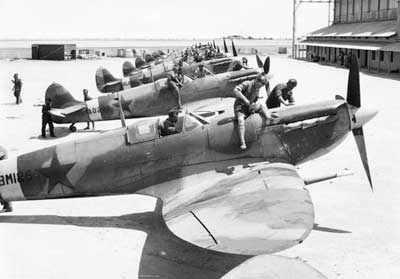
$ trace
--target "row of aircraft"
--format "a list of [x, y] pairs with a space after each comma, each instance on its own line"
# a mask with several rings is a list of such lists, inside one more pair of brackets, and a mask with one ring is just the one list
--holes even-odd
[[[314, 227], [314, 208], [306, 185], [334, 178], [337, 174], [322, 175], [309, 179], [301, 177], [295, 169], [298, 164], [317, 158], [329, 152], [341, 143], [351, 131], [354, 136], [371, 188], [372, 184], [363, 132], [363, 127], [378, 111], [361, 107], [358, 60], [352, 55], [346, 98], [339, 96], [331, 100], [279, 108], [271, 110], [278, 119], [273, 123], [264, 123], [259, 114], [252, 114], [245, 121], [247, 150], [240, 150], [236, 123], [232, 107], [217, 108], [212, 104], [200, 107], [200, 101], [216, 98], [233, 98], [232, 90], [241, 81], [254, 79], [260, 72], [268, 75], [270, 68], [269, 57], [263, 63], [257, 54], [258, 70], [240, 66], [240, 60], [235, 56], [209, 60], [207, 64], [215, 74], [193, 80], [187, 77], [180, 92], [185, 111], [179, 114], [176, 134], [162, 136], [159, 129], [160, 123], [175, 103], [166, 85], [164, 74], [171, 69], [175, 58], [166, 59], [160, 63], [131, 71], [125, 71], [122, 79], [115, 78], [103, 67], [96, 72], [96, 82], [100, 91], [108, 94], [87, 102], [76, 101], [67, 90], [58, 84], [53, 84], [46, 90], [46, 98], [52, 98], [52, 112], [55, 123], [69, 123], [121, 119], [122, 127], [104, 132], [100, 134], [59, 144], [0, 161], [0, 200], [3, 204], [16, 201], [131, 194], [149, 195], [158, 198], [162, 204], [162, 216], [169, 230], [178, 237], [205, 249], [223, 253], [246, 255], [260, 255], [278, 252], [303, 242]], [[309, 269], [306, 278], [325, 278], [321, 273]], [[183, 224], [194, 221], [199, 223], [196, 231], [188, 230]], [[136, 86], [133, 80], [149, 76], [151, 80]], [[283, 279], [292, 274], [289, 267], [280, 270]], [[126, 125], [124, 118], [140, 118], [132, 124]], [[188, 183], [189, 178], [198, 178], [198, 183]], [[201, 178], [206, 174], [214, 179], [205, 181]], [[192, 65], [187, 64], [187, 71], [192, 71]]]

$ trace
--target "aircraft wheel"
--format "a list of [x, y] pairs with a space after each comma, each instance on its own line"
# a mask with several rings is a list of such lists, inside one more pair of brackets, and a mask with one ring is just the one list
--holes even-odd
[[73, 125], [72, 124], [69, 128], [70, 131], [72, 132], [76, 132], [77, 128]]

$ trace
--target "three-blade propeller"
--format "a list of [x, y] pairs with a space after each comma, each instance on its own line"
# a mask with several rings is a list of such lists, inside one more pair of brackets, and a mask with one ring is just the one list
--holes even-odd
[[366, 148], [363, 129], [363, 125], [376, 115], [377, 111], [376, 110], [368, 109], [361, 108], [360, 91], [359, 67], [357, 57], [352, 53], [348, 82], [347, 96], [346, 100], [349, 106], [350, 110], [352, 114], [352, 132], [354, 136], [358, 149], [364, 168], [370, 184], [371, 189], [373, 192], [373, 188], [372, 181], [368, 161]]

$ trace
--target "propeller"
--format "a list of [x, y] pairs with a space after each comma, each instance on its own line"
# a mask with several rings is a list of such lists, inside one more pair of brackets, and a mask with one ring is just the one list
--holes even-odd
[[376, 110], [361, 108], [360, 91], [359, 68], [357, 57], [353, 54], [352, 54], [348, 81], [347, 96], [346, 100], [349, 106], [352, 115], [351, 119], [352, 123], [351, 127], [353, 135], [355, 139], [362, 163], [369, 181], [370, 187], [373, 192], [373, 188], [372, 181], [368, 161], [363, 129], [363, 125], [375, 116], [377, 112]]
[[270, 57], [268, 56], [265, 60], [264, 64], [263, 65], [263, 69], [265, 74], [268, 74], [270, 70]]
[[263, 63], [261, 59], [258, 55], [257, 53], [256, 56], [257, 64], [259, 68], [263, 68]]
[[129, 61], [125, 61], [123, 64], [122, 70], [123, 72], [123, 76], [126, 77], [128, 76], [136, 70], [136, 67]]
[[232, 45], [233, 56], [236, 57], [238, 56], [235, 46], [233, 40], [231, 41]]
[[225, 37], [223, 40], [224, 48], [224, 52], [227, 53], [228, 53], [228, 49], [226, 44]]

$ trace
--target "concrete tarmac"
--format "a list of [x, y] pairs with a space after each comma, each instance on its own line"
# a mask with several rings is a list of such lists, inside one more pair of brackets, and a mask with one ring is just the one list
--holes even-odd
[[[311, 176], [350, 169], [355, 175], [308, 186], [316, 211], [315, 228], [302, 244], [281, 252], [279, 256], [298, 257], [329, 278], [400, 278], [400, 204], [400, 196], [398, 171], [400, 163], [400, 152], [397, 146], [400, 141], [398, 114], [400, 85], [398, 77], [361, 73], [361, 102], [363, 106], [371, 106], [379, 110], [379, 114], [364, 127], [365, 136], [374, 187], [374, 193], [370, 190], [355, 143], [351, 135], [334, 151], [323, 157], [299, 166], [299, 173], [305, 176]], [[148, 241], [153, 239], [143, 218], [157, 209], [157, 200], [136, 195], [63, 200], [14, 202], [14, 212], [0, 216], [0, 262], [1, 278], [131, 278], [152, 276], [156, 278], [178, 278], [186, 272], [200, 278], [218, 278], [246, 258], [234, 256], [231, 261], [224, 261], [221, 255], [203, 261], [204, 266], [194, 266], [192, 270], [181, 269], [177, 264], [172, 269], [168, 263], [169, 256], [162, 262], [153, 261], [166, 255], [157, 255], [144, 266], [141, 256], [156, 253], [145, 249]], [[26, 60], [0, 61], [0, 144], [13, 156], [43, 147], [121, 126], [119, 121], [96, 123], [96, 130], [69, 132], [68, 125], [56, 126], [56, 139], [44, 139], [40, 138], [41, 108], [37, 104], [43, 102], [45, 89], [54, 81], [60, 83], [78, 99], [83, 99], [82, 89], [87, 88], [92, 97], [99, 95], [95, 86], [94, 75], [98, 66], [104, 65], [116, 76], [122, 76], [122, 64], [125, 59], [112, 58], [103, 60], [85, 61], [30, 61]], [[348, 70], [314, 63], [293, 60], [274, 55], [271, 59], [272, 86], [292, 78], [298, 79], [298, 86], [295, 90], [295, 99], [299, 103], [331, 99], [337, 94], [346, 96]], [[11, 89], [12, 74], [18, 72], [23, 82], [22, 105], [15, 105]], [[160, 268], [152, 268], [151, 263], [163, 264], [171, 273], [158, 273]], [[250, 65], [255, 66], [255, 59], [252, 55], [249, 59]], [[77, 124], [78, 129], [86, 127], [86, 123]], [[174, 249], [163, 252], [173, 253]]]

